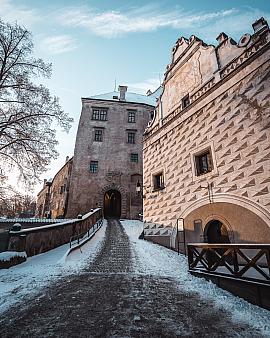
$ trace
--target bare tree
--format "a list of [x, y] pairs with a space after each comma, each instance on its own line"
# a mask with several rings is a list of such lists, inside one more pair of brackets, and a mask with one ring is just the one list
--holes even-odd
[[51, 64], [47, 64], [43, 60], [33, 58], [33, 46], [31, 34], [30, 32], [17, 24], [11, 25], [0, 20], [0, 169], [2, 173], [11, 167], [19, 171], [22, 178], [27, 182], [33, 182], [37, 180], [41, 173], [45, 171], [51, 160], [57, 157], [56, 144], [56, 132], [53, 127], [56, 123], [67, 132], [70, 128], [72, 119], [61, 109], [58, 98], [52, 97], [48, 89], [44, 85], [34, 83], [34, 78], [41, 76], [47, 78], [51, 76]]

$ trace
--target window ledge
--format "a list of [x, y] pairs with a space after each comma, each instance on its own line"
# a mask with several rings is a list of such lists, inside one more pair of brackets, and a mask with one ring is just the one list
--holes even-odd
[[165, 189], [165, 186], [157, 188], [154, 188], [152, 192], [155, 192], [160, 191]]

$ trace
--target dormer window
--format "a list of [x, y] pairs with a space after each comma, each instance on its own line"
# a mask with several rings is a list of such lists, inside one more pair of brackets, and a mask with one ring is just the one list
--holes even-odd
[[189, 94], [185, 96], [182, 100], [182, 109], [187, 108], [185, 107], [189, 106], [190, 102], [190, 99]]

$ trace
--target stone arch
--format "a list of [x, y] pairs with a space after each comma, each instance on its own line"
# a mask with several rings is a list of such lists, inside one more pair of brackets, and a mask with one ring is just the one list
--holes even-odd
[[127, 211], [127, 205], [126, 190], [121, 186], [114, 183], [111, 183], [107, 185], [100, 189], [99, 198], [99, 205], [103, 207], [101, 208], [104, 209], [104, 204], [103, 206], [104, 200], [104, 195], [107, 191], [112, 190], [116, 190], [120, 192], [121, 196], [121, 217], [126, 217]]
[[[231, 240], [227, 224], [219, 220], [215, 217], [214, 217], [204, 225], [204, 236], [205, 242], [210, 243], [231, 243]], [[221, 230], [219, 233], [216, 230], [219, 228]], [[213, 240], [213, 234], [215, 235], [214, 238], [216, 240]], [[217, 234], [217, 232], [218, 233], [218, 237]]]
[[227, 219], [225, 217], [218, 214], [212, 214], [206, 218], [205, 219], [205, 224], [203, 225], [203, 229], [202, 229], [205, 235], [207, 225], [212, 221], [215, 220], [219, 221], [225, 225], [227, 229], [229, 237], [231, 243], [234, 243], [234, 234], [233, 229], [231, 225]]
[[[226, 194], [228, 193], [224, 194], [218, 194], [214, 195], [212, 199], [214, 204], [215, 203], [222, 202], [234, 204], [238, 205], [249, 210], [255, 214], [259, 217], [270, 227], [270, 212], [267, 210], [261, 205], [247, 198], [240, 196], [232, 194]], [[196, 209], [202, 206], [209, 204], [209, 198], [210, 197], [206, 196], [197, 200], [186, 208], [179, 216], [179, 218], [184, 218]]]

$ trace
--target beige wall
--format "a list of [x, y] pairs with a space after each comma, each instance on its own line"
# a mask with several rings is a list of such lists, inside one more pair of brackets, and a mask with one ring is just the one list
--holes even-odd
[[[163, 119], [158, 115], [152, 126], [146, 132], [143, 151], [144, 159], [144, 183], [145, 187], [144, 218], [147, 222], [159, 224], [167, 229], [172, 228], [179, 217], [186, 217], [192, 205], [207, 200], [209, 195], [208, 184], [213, 184], [212, 198], [214, 202], [230, 203], [230, 208], [225, 208], [222, 214], [225, 218], [239, 212], [252, 220], [256, 226], [245, 218], [236, 216], [232, 223], [235, 235], [239, 241], [269, 242], [270, 238], [270, 118], [270, 77], [269, 73], [270, 61], [270, 40], [269, 30], [265, 28], [253, 35], [246, 46], [242, 47], [236, 45], [229, 39], [217, 46], [212, 57], [219, 54], [219, 69], [215, 72], [204, 76], [211, 79], [190, 91], [191, 104], [183, 110], [181, 106], [182, 91], [179, 91], [179, 107], [175, 107], [166, 94], [170, 84], [176, 83], [181, 71], [175, 72], [172, 78], [164, 79], [164, 94], [160, 99], [158, 109], [166, 107], [163, 111]], [[182, 50], [171, 69], [185, 69], [184, 64], [191, 58], [199, 60], [200, 65], [199, 69], [209, 72], [211, 68], [203, 66], [205, 61], [202, 54], [213, 50], [212, 46], [200, 45], [197, 40], [190, 39], [186, 51]], [[194, 156], [207, 147], [211, 149], [214, 167], [212, 172], [196, 177]], [[165, 182], [165, 190], [153, 191], [153, 175], [160, 170], [164, 170]], [[146, 230], [149, 236], [155, 235], [155, 229]], [[198, 50], [192, 49], [195, 45], [199, 45]]]
[[[269, 227], [260, 217], [244, 207], [230, 203], [220, 203], [207, 204], [196, 209], [186, 216], [184, 223], [186, 238], [186, 242], [204, 242], [203, 238], [206, 225], [212, 220], [219, 220], [225, 225], [229, 233], [230, 243], [270, 243], [270, 234]], [[194, 221], [201, 220], [201, 227], [194, 227]]]

